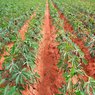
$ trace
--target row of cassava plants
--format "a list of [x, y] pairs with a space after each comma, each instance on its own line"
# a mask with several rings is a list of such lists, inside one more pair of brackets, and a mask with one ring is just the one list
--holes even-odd
[[90, 53], [93, 58], [95, 57], [95, 26], [94, 28], [95, 24], [95, 12], [94, 14], [95, 10], [94, 6], [91, 2], [91, 4], [88, 2], [87, 1], [85, 2], [81, 0], [76, 1], [76, 0], [74, 1], [70, 0], [64, 1], [66, 0], [60, 1], [53, 0], [56, 5], [57, 5], [59, 9], [67, 18], [70, 22], [70, 23], [73, 27], [74, 28], [74, 32], [79, 39], [83, 40], [85, 46], [89, 48]]
[[36, 65], [35, 62], [38, 48], [39, 40], [41, 40], [41, 36], [42, 37], [40, 33], [44, 15], [45, 5], [45, 1], [41, 3], [38, 9], [38, 11], [36, 11], [36, 16], [31, 20], [30, 25], [27, 32], [25, 36], [25, 40], [23, 42], [19, 36], [18, 36], [13, 46], [9, 52], [8, 50], [9, 54], [8, 56], [5, 56], [5, 60], [3, 64], [3, 69], [4, 70], [0, 71], [0, 95], [22, 95], [21, 93], [25, 88], [27, 86], [29, 87], [38, 80], [36, 79], [40, 76], [35, 72], [34, 71]]
[[52, 19], [53, 23], [56, 27], [57, 33], [57, 39], [56, 39], [59, 43], [58, 49], [59, 49], [61, 56], [58, 64], [59, 70], [60, 68], [63, 72], [63, 77], [65, 78], [65, 82], [62, 87], [63, 88], [59, 88], [59, 90], [60, 90], [62, 94], [56, 94], [59, 95], [90, 95], [90, 94], [94, 95], [95, 93], [95, 80], [92, 78], [86, 75], [85, 71], [84, 71], [82, 66], [80, 65], [85, 64], [87, 64], [87, 62], [84, 56], [84, 54], [76, 44], [72, 42], [72, 40], [70, 39], [72, 35], [71, 34], [67, 32], [68, 33], [64, 32], [64, 31], [62, 27], [64, 23], [62, 21], [58, 16], [58, 12], [57, 11], [53, 6], [53, 5], [50, 0], [50, 12]]
[[12, 1], [14, 0], [1, 0], [0, 3], [0, 53], [1, 55], [4, 51], [6, 45], [8, 44], [16, 41], [16, 38], [20, 29], [23, 25], [26, 20], [29, 19], [30, 16], [34, 13], [37, 8], [36, 6], [40, 6], [39, 5], [41, 1], [42, 0], [35, 0], [37, 1], [33, 0], [32, 1], [30, 0], [25, 1], [27, 0], [19, 0], [21, 1], [17, 0]]
[[[0, 10], [0, 22], [1, 20], [0, 24], [0, 28], [4, 28], [3, 29], [7, 27], [9, 23], [10, 20], [13, 19], [18, 19], [16, 18], [21, 19], [22, 16], [24, 19], [22, 20], [25, 20], [25, 18], [24, 16], [27, 15], [26, 19], [27, 18], [29, 18], [28, 14], [29, 15], [30, 14], [31, 16], [31, 10], [32, 12], [34, 8], [35, 10], [35, 6], [37, 2], [36, 1], [34, 2], [33, 0], [33, 2], [30, 0], [24, 1], [26, 0], [19, 0], [21, 1], [17, 0], [13, 0], [15, 1], [10, 0], [6, 0], [5, 2], [5, 0], [1, 0], [0, 3], [0, 7], [1, 5]], [[21, 23], [24, 21], [19, 22]]]
[[[77, 23], [75, 25], [79, 24], [81, 29], [81, 25], [83, 29], [83, 26], [85, 28], [86, 27], [87, 28], [89, 32], [94, 32], [95, 28], [94, 27], [95, 23], [94, 19], [95, 15], [94, 16], [95, 12], [94, 14], [95, 10], [94, 5], [92, 5], [88, 2], [86, 0], [86, 2], [79, 0], [76, 2], [76, 0], [75, 1], [67, 0], [68, 1], [63, 0], [63, 1], [56, 2], [56, 3], [61, 11], [68, 17], [72, 24]], [[78, 27], [78, 25], [75, 29], [76, 29], [77, 32], [78, 28], [77, 30]], [[85, 13], [86, 10], [88, 13]], [[75, 22], [76, 19], [77, 22]]]

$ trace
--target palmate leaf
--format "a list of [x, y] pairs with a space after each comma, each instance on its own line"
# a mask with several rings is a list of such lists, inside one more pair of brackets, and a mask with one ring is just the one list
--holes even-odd
[[6, 62], [7, 66], [6, 64], [6, 69], [9, 70], [10, 73], [14, 71], [13, 70], [19, 69], [19, 66], [15, 63], [14, 63], [13, 59], [11, 63], [10, 61], [9, 64], [7, 63]]
[[20, 71], [15, 71], [17, 72], [13, 73], [15, 75], [12, 76], [12, 80], [14, 80], [16, 84], [16, 85], [21, 84], [27, 84], [27, 81], [31, 80], [32, 76], [32, 72], [28, 71], [26, 71], [26, 68], [24, 68]]
[[[22, 72], [18, 71], [16, 73], [12, 73], [14, 74], [11, 79], [15, 81], [16, 85], [20, 84], [21, 81], [20, 81], [22, 74]], [[24, 83], [24, 82], [23, 81], [23, 83]]]
[[26, 60], [26, 62], [24, 62], [24, 66], [26, 63], [28, 67], [29, 65], [32, 69], [35, 65], [35, 54], [31, 52], [27, 52], [26, 55], [24, 52], [24, 56]]

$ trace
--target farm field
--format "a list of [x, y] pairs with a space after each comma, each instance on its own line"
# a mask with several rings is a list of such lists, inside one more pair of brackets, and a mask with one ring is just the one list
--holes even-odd
[[95, 0], [0, 0], [0, 95], [95, 95]]

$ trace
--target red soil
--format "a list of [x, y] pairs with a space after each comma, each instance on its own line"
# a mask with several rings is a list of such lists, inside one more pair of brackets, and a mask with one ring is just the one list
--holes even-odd
[[47, 2], [46, 4], [46, 9], [44, 23], [42, 34], [43, 34], [43, 38], [41, 44], [40, 42], [39, 53], [37, 59], [37, 70], [40, 76], [39, 83], [37, 85], [37, 93], [34, 95], [54, 95], [60, 93], [58, 89], [59, 88], [62, 86], [63, 80], [62, 75], [62, 71], [61, 73], [57, 66], [58, 61], [60, 57], [60, 55], [58, 50], [57, 48], [58, 44], [55, 40], [56, 36], [55, 32], [56, 33], [54, 26], [51, 25], [49, 10], [49, 6]]
[[[25, 33], [26, 33], [29, 26], [29, 24], [30, 20], [34, 17], [32, 16], [35, 16], [35, 12], [30, 18], [29, 20], [25, 21], [24, 25], [23, 25], [19, 31], [21, 39], [24, 40], [25, 38]], [[4, 56], [9, 55], [9, 53], [5, 51], [4, 52], [2, 55], [0, 55], [1, 59], [0, 57], [0, 70], [2, 70], [2, 65], [5, 59]], [[15, 44], [13, 43], [8, 44], [7, 46], [9, 49], [10, 51], [11, 47]]]
[[[90, 55], [89, 49], [88, 48], [84, 46], [84, 44], [82, 40], [78, 38], [71, 38], [73, 42], [77, 44], [84, 53], [84, 55], [88, 62], [88, 64], [86, 65], [83, 64], [84, 70], [86, 71], [87, 75], [91, 76], [95, 78], [95, 58], [92, 58]], [[74, 34], [73, 35], [77, 36], [73, 33], [74, 31], [74, 30], [72, 26], [64, 15], [53, 2], [54, 7], [58, 10], [59, 15], [62, 20], [64, 20], [64, 29], [66, 32], [70, 32]]]

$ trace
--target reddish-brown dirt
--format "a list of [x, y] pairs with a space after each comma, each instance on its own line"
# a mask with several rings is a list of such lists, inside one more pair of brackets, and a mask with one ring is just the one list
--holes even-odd
[[[25, 33], [26, 33], [29, 26], [29, 24], [30, 20], [34, 17], [32, 16], [35, 16], [35, 13], [30, 16], [29, 20], [25, 21], [24, 25], [23, 25], [19, 31], [21, 39], [24, 40], [25, 38]], [[9, 55], [9, 53], [5, 51], [4, 52], [1, 56], [0, 54], [1, 59], [0, 57], [0, 70], [2, 70], [2, 65], [5, 59], [4, 56]], [[10, 51], [11, 48], [14, 44], [15, 43], [10, 43], [6, 46], [9, 48]]]
[[43, 34], [43, 38], [40, 44], [38, 57], [37, 58], [37, 69], [40, 76], [39, 83], [37, 85], [37, 93], [34, 95], [54, 95], [59, 93], [59, 90], [58, 90], [62, 85], [63, 81], [62, 74], [58, 68], [57, 65], [58, 61], [60, 57], [60, 56], [59, 52], [57, 48], [58, 44], [55, 40], [56, 36], [56, 32], [54, 26], [52, 26], [50, 18], [49, 10], [49, 6], [47, 2], [46, 5], [46, 9], [44, 23], [42, 34]]
[[[95, 58], [92, 58], [90, 55], [89, 49], [88, 48], [84, 46], [84, 44], [82, 40], [78, 38], [71, 38], [73, 42], [77, 44], [84, 53], [86, 60], [87, 58], [88, 64], [86, 65], [83, 64], [84, 69], [88, 75], [94, 77], [95, 79]], [[73, 32], [74, 32], [74, 30], [72, 26], [64, 15], [53, 2], [54, 7], [58, 10], [58, 12], [60, 17], [64, 22], [64, 27], [63, 27], [66, 32], [70, 32], [74, 34], [76, 36]]]

